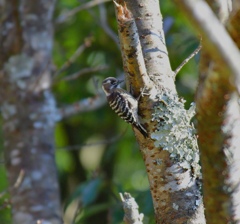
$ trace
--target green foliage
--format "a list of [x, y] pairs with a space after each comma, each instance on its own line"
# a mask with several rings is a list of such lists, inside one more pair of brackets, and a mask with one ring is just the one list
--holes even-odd
[[80, 184], [74, 191], [69, 198], [65, 204], [64, 208], [64, 212], [66, 210], [70, 203], [72, 203], [72, 201], [77, 199], [81, 201], [81, 206], [85, 207], [92, 203], [96, 198], [101, 189], [103, 182], [101, 178], [99, 177], [100, 178], [93, 179]]
[[1, 223], [11, 223], [10, 210], [11, 206], [10, 204], [9, 193], [7, 192], [8, 184], [7, 185], [6, 171], [2, 165], [1, 163], [0, 172], [0, 217]]
[[2, 131], [0, 131], [0, 217], [1, 223], [11, 223], [10, 211], [9, 194], [7, 190], [8, 190], [7, 176], [5, 167], [4, 167], [3, 148], [3, 140]]

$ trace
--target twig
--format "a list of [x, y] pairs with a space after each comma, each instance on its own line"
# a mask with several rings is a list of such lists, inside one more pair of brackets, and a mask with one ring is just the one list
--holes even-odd
[[100, 16], [99, 18], [97, 17], [95, 12], [89, 9], [88, 11], [90, 14], [94, 19], [97, 23], [105, 32], [115, 43], [118, 47], [119, 49], [120, 47], [119, 40], [117, 35], [110, 27], [107, 21], [107, 14], [106, 9], [104, 4], [100, 4], [99, 7]]
[[58, 110], [59, 120], [63, 119], [64, 118], [69, 117], [76, 114], [90, 111], [94, 110], [102, 106], [106, 103], [106, 99], [104, 94], [102, 93], [97, 95], [96, 95], [93, 97], [86, 98], [84, 99], [67, 106]]
[[120, 49], [119, 40], [117, 34], [111, 29], [107, 21], [107, 15], [106, 8], [104, 4], [100, 4], [99, 6], [100, 16], [100, 22], [99, 24], [106, 33], [116, 44]]
[[142, 224], [143, 219], [144, 215], [141, 213], [140, 215], [138, 209], [139, 207], [135, 200], [130, 194], [125, 192], [124, 194], [120, 193], [120, 197], [123, 204], [124, 213], [124, 222], [127, 224]]
[[89, 147], [99, 145], [104, 145], [111, 144], [121, 139], [125, 134], [128, 128], [128, 126], [123, 132], [116, 136], [115, 136], [112, 138], [105, 140], [95, 142], [91, 143], [75, 145], [63, 147], [56, 148], [59, 150], [69, 150], [67, 151], [75, 150], [79, 150], [81, 148], [85, 147]]
[[73, 9], [67, 12], [62, 14], [57, 18], [55, 23], [59, 24], [64, 22], [73, 16], [80, 11], [83, 10], [93, 7], [97, 5], [105, 2], [109, 2], [111, 0], [93, 0], [89, 2], [88, 2]]
[[98, 66], [93, 68], [89, 67], [90, 68], [84, 68], [77, 72], [67, 76], [61, 79], [64, 81], [68, 81], [76, 79], [88, 73], [91, 73], [100, 71], [108, 69], [109, 67], [105, 65], [100, 65], [102, 66]]
[[176, 76], [185, 64], [187, 64], [189, 60], [190, 60], [200, 51], [202, 47], [201, 44], [198, 46], [199, 47], [195, 49], [193, 53], [188, 56], [177, 68], [174, 72], [174, 79]]
[[15, 183], [13, 186], [13, 188], [18, 188], [21, 184], [23, 180], [25, 173], [25, 172], [22, 168]]
[[216, 17], [210, 8], [206, 1], [200, 0], [194, 0], [196, 1], [188, 0], [174, 0], [177, 4], [185, 13], [191, 21], [194, 27], [200, 32], [203, 39], [203, 45], [205, 49], [210, 55], [214, 60], [220, 62], [223, 73], [231, 82], [230, 84], [237, 89], [238, 92], [240, 92], [240, 69], [239, 65], [240, 57], [239, 50], [236, 46], [234, 42], [229, 35], [229, 34], [221, 23]]
[[[106, 99], [105, 95], [102, 90], [101, 92], [97, 86], [95, 86], [96, 91], [97, 93], [95, 96], [83, 99], [79, 101], [64, 107], [58, 109], [58, 113], [56, 115], [56, 120], [59, 121], [63, 119], [79, 113], [82, 113], [90, 111], [97, 109], [106, 104]], [[95, 83], [96, 85], [96, 80]]]
[[82, 207], [82, 203], [81, 199], [78, 199], [78, 200], [75, 212], [74, 213], [72, 221], [72, 224], [75, 224], [76, 223], [76, 219], [78, 215], [80, 210]]
[[87, 47], [91, 46], [92, 40], [92, 39], [93, 38], [89, 37], [85, 39], [83, 44], [79, 46], [72, 56], [63, 64], [59, 70], [57, 70], [53, 76], [53, 78], [56, 78], [59, 74], [65, 70], [76, 60]]
[[23, 180], [25, 173], [26, 172], [22, 169], [19, 174], [14, 184], [10, 189], [10, 187], [0, 193], [0, 198], [1, 198], [7, 193], [8, 193], [11, 188], [18, 188], [21, 184]]

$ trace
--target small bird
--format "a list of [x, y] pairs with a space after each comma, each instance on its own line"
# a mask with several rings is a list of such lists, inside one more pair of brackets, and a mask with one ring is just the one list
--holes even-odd
[[107, 77], [102, 83], [102, 87], [106, 95], [108, 103], [112, 109], [112, 110], [116, 112], [118, 116], [128, 123], [132, 124], [135, 128], [139, 130], [145, 138], [148, 136], [147, 132], [144, 127], [140, 124], [138, 113], [138, 100], [137, 100], [129, 93], [125, 90], [120, 87], [120, 83], [124, 82], [122, 81], [124, 80], [119, 80], [113, 77]]

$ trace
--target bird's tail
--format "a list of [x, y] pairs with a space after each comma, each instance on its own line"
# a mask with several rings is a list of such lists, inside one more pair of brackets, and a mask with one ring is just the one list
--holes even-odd
[[146, 130], [142, 125], [139, 124], [135, 126], [141, 133], [146, 139], [148, 136], [148, 134]]

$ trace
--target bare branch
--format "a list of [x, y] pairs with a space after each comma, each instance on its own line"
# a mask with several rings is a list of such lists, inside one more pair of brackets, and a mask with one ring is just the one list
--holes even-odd
[[107, 17], [106, 14], [107, 16], [106, 8], [104, 4], [100, 4], [99, 6], [100, 14], [100, 21], [99, 23], [102, 28], [111, 39], [115, 42], [118, 47], [120, 47], [119, 44], [119, 40], [117, 35], [110, 27], [107, 21]]
[[115, 43], [120, 49], [119, 42], [119, 40], [117, 34], [112, 30], [107, 21], [107, 14], [106, 9], [104, 4], [100, 4], [99, 7], [100, 16], [99, 18], [97, 17], [95, 12], [91, 10], [88, 10], [88, 11], [93, 18], [94, 18], [97, 23], [106, 33]]
[[75, 61], [76, 61], [76, 60], [87, 47], [91, 46], [92, 40], [92, 39], [93, 38], [89, 37], [85, 39], [83, 44], [79, 46], [72, 56], [63, 64], [59, 70], [57, 70], [53, 76], [53, 78], [56, 78], [59, 74], [65, 70]]
[[203, 44], [206, 50], [211, 56], [215, 60], [219, 62], [222, 66], [223, 74], [229, 76], [233, 76], [228, 80], [233, 80], [229, 83], [233, 88], [237, 88], [238, 92], [240, 92], [240, 66], [239, 68], [240, 55], [239, 50], [229, 35], [224, 27], [216, 17], [206, 2], [202, 0], [190, 1], [192, 0], [175, 0], [178, 6], [182, 8], [186, 13], [189, 17], [199, 32], [200, 30], [203, 40]]
[[75, 145], [63, 147], [56, 148], [58, 149], [63, 150], [73, 151], [71, 150], [79, 150], [81, 148], [85, 147], [89, 147], [99, 145], [105, 145], [114, 143], [121, 139], [126, 133], [128, 126], [127, 127], [123, 132], [118, 135], [113, 137], [114, 138], [107, 139], [100, 141], [84, 144]]
[[100, 65], [102, 66], [98, 66], [93, 68], [89, 67], [90, 68], [84, 68], [77, 72], [67, 76], [68, 77], [64, 77], [63, 79], [60, 80], [67, 81], [68, 81], [76, 79], [86, 74], [91, 73], [97, 72], [108, 69], [109, 67], [105, 65]]
[[20, 172], [18, 177], [14, 185], [13, 186], [14, 188], [18, 188], [21, 184], [23, 180], [25, 173], [26, 172], [22, 169]]
[[[12, 187], [13, 188], [18, 188], [21, 184], [23, 180], [25, 173], [26, 172], [22, 169], [19, 174], [15, 183]], [[8, 190], [12, 188], [9, 188], [5, 190], [0, 193], [0, 198], [2, 198], [5, 194], [9, 192], [10, 191]]]
[[93, 7], [97, 5], [105, 2], [109, 2], [111, 0], [93, 0], [89, 2], [88, 2], [73, 9], [65, 13], [63, 13], [57, 18], [55, 23], [59, 24], [64, 22], [82, 10], [83, 10]]
[[104, 94], [102, 93], [97, 95], [96, 95], [93, 97], [91, 97], [81, 100], [58, 110], [59, 120], [69, 117], [76, 114], [91, 111], [101, 107], [102, 106], [106, 103], [106, 99]]
[[130, 194], [125, 192], [124, 194], [120, 193], [120, 197], [123, 204], [124, 214], [125, 212], [124, 218], [124, 222], [127, 224], [142, 224], [143, 219], [144, 215], [141, 213], [140, 215], [138, 209], [139, 207], [135, 200]]
[[198, 47], [198, 48], [195, 49], [193, 53], [186, 58], [177, 68], [174, 72], [174, 77], [176, 77], [176, 76], [185, 64], [187, 64], [189, 61], [190, 60], [200, 51], [202, 46], [201, 47], [201, 43]]
[[79, 212], [82, 207], [82, 203], [81, 199], [76, 199], [78, 200], [76, 208], [74, 213], [73, 218], [71, 223], [74, 224], [76, 223], [76, 219], [78, 214], [79, 214]]

